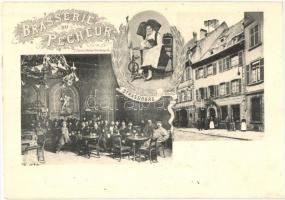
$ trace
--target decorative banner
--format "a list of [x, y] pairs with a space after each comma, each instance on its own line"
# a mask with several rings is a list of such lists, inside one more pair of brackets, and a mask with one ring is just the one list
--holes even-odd
[[123, 94], [130, 99], [140, 102], [153, 102], [157, 101], [163, 96], [162, 94], [155, 96], [143, 96], [139, 94], [134, 93], [130, 90], [126, 89], [128, 88], [122, 87], [120, 88], [119, 88], [116, 90]]
[[[47, 14], [42, 18], [24, 21], [16, 26], [15, 31], [16, 41], [20, 43], [31, 42], [37, 38], [41, 38], [41, 48], [56, 49], [69, 48], [73, 49], [76, 47], [80, 47], [84, 44], [92, 43], [93, 45], [98, 47], [103, 48], [109, 45], [113, 41], [111, 40], [116, 32], [115, 27], [111, 24], [105, 21], [104, 17], [100, 17], [96, 14], [85, 11], [72, 9], [65, 10], [59, 10], [55, 12]], [[99, 45], [94, 45], [95, 42]]]

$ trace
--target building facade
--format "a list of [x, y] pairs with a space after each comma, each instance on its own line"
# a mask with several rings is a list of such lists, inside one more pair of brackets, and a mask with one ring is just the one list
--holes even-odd
[[246, 117], [247, 125], [250, 130], [264, 131], [264, 71], [263, 42], [263, 12], [245, 12], [245, 18], [244, 29], [246, 41], [245, 46], [246, 66], [245, 70], [246, 76], [245, 88], [246, 102], [247, 107], [246, 112]]
[[225, 128], [228, 121], [234, 122], [236, 129], [240, 129], [241, 120], [246, 120], [248, 130], [263, 130], [263, 118], [264, 114], [263, 109], [263, 61], [262, 32], [263, 28], [262, 17], [255, 13], [248, 13], [242, 20], [230, 27], [224, 22], [214, 30], [208, 33], [203, 29], [200, 30], [200, 40], [196, 40], [189, 48], [189, 60], [186, 65], [183, 79], [178, 89], [178, 101], [175, 107], [176, 111], [176, 126], [195, 127], [198, 119], [206, 123], [212, 119], [215, 123], [215, 128]]

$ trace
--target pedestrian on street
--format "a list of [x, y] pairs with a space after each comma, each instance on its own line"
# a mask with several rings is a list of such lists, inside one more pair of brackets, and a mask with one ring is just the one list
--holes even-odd
[[230, 131], [230, 120], [228, 115], [227, 115], [225, 120], [226, 122], [226, 126], [228, 131]]
[[209, 118], [207, 117], [204, 122], [204, 129], [207, 130], [208, 130], [209, 126]]
[[234, 131], [236, 130], [235, 125], [235, 121], [233, 117], [231, 119], [231, 130]]
[[201, 121], [198, 117], [198, 119], [196, 123], [197, 128], [200, 132], [201, 130]]
[[210, 129], [214, 129], [215, 127], [213, 117], [211, 117], [209, 127]]
[[244, 119], [242, 119], [241, 124], [241, 131], [244, 132], [246, 131], [246, 120]]

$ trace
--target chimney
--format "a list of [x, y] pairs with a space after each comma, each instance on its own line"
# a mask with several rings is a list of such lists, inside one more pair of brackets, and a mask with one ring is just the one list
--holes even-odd
[[200, 29], [200, 40], [206, 37], [207, 37], [207, 30], [203, 29]]
[[197, 33], [195, 32], [193, 32], [193, 37], [194, 41], [197, 41]]

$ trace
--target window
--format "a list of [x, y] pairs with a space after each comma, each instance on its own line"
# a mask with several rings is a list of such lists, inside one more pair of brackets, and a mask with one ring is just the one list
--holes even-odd
[[209, 86], [208, 89], [208, 94], [209, 98], [211, 98], [215, 97], [215, 93], [214, 86]]
[[194, 91], [190, 90], [188, 92], [188, 97], [189, 99], [187, 100], [192, 100], [193, 98], [193, 92]]
[[181, 101], [185, 101], [185, 92], [183, 90], [181, 93], [181, 97], [182, 95]]
[[234, 67], [239, 65], [239, 58], [237, 54], [235, 56], [234, 54], [231, 58], [231, 67]]
[[224, 83], [220, 84], [219, 91], [220, 96], [224, 96], [226, 93], [226, 85], [227, 84]]
[[208, 65], [207, 68], [207, 75], [213, 75], [213, 65], [211, 64], [212, 65]]
[[241, 92], [241, 80], [239, 79], [235, 80], [234, 79], [231, 83], [231, 90], [232, 94], [236, 94]]
[[242, 66], [243, 64], [243, 51], [239, 51], [241, 52], [238, 52], [239, 66]]
[[191, 67], [187, 67], [186, 70], [186, 80], [190, 80], [191, 78]]
[[204, 88], [200, 88], [199, 91], [199, 93], [200, 99], [204, 99]]
[[218, 61], [219, 70], [220, 74], [223, 70], [223, 59], [221, 59]]
[[214, 95], [215, 97], [219, 97], [219, 85], [215, 85], [214, 88]]
[[205, 69], [201, 68], [199, 69], [198, 70], [198, 78], [203, 78], [204, 76], [204, 70]]
[[251, 106], [252, 110], [251, 108], [252, 121], [259, 122], [263, 119], [261, 118], [262, 114], [262, 104], [261, 97], [252, 97], [251, 100]]
[[198, 69], [196, 71], [196, 79], [199, 79], [204, 77], [204, 69], [202, 68]]
[[198, 90], [194, 91], [196, 92], [196, 100], [200, 100], [199, 93], [199, 91]]
[[238, 104], [234, 105], [231, 106], [233, 119], [236, 121], [240, 121], [240, 105]]
[[252, 83], [255, 83], [261, 80], [260, 73], [260, 68], [259, 63], [260, 65], [259, 61], [257, 62], [252, 63], [251, 68], [251, 77]]
[[231, 94], [230, 93], [230, 83], [228, 82], [224, 83], [221, 83], [220, 86], [219, 91], [220, 93], [219, 92], [220, 96], [223, 96]]
[[260, 42], [260, 29], [259, 25], [256, 25], [250, 29], [250, 47], [252, 47], [257, 46]]
[[198, 94], [199, 92], [198, 97], [199, 101], [201, 99], [207, 99], [207, 88], [199, 88], [199, 91]]
[[229, 55], [228, 57], [226, 57], [222, 59], [221, 58], [218, 62], [219, 69], [219, 72], [222, 72], [230, 69], [231, 67], [231, 59]]
[[228, 115], [228, 107], [226, 106], [222, 106], [220, 107], [221, 109], [221, 119], [224, 120], [225, 120]]
[[247, 84], [252, 84], [262, 82], [264, 79], [264, 59], [260, 59], [260, 60], [254, 62], [249, 65], [246, 66], [246, 73], [247, 77], [246, 78]]
[[229, 69], [230, 69], [231, 63], [230, 65], [230, 61], [231, 61], [229, 56], [225, 58], [224, 57], [223, 66], [223, 71], [225, 71]]

